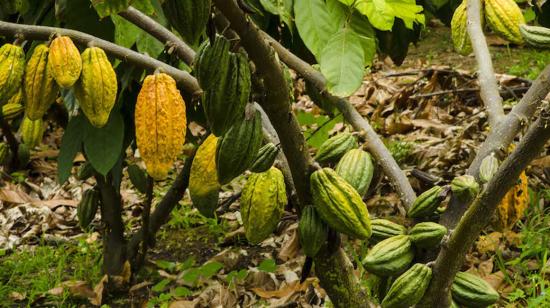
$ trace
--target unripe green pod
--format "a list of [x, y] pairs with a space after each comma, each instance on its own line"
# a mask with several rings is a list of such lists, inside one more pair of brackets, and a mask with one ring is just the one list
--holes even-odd
[[398, 235], [382, 241], [374, 245], [362, 262], [366, 270], [377, 275], [386, 277], [389, 276], [394, 276], [406, 270], [413, 259], [414, 254], [410, 237], [406, 235]]
[[409, 236], [411, 237], [411, 241], [418, 247], [425, 248], [431, 248], [436, 247], [447, 233], [447, 230], [445, 226], [432, 222], [423, 222], [415, 225], [409, 232]]
[[478, 193], [480, 189], [479, 185], [476, 181], [474, 177], [469, 175], [459, 176], [454, 178], [451, 182], [451, 190], [453, 194], [462, 200], [468, 201], [473, 199]]
[[0, 166], [3, 165], [5, 165], [9, 163], [11, 156], [11, 152], [8, 144], [4, 142], [0, 142]]
[[494, 175], [498, 170], [499, 166], [499, 162], [497, 158], [492, 154], [483, 159], [481, 165], [480, 164], [479, 175], [481, 183], [485, 183], [489, 182]]
[[101, 204], [101, 196], [99, 191], [95, 188], [84, 191], [82, 198], [77, 208], [77, 214], [79, 221], [80, 226], [83, 230], [87, 230], [90, 224], [93, 220], [100, 204]]
[[20, 143], [18, 147], [18, 151], [17, 153], [19, 166], [24, 167], [30, 162], [30, 158], [31, 158], [30, 154], [30, 150], [28, 146], [24, 143]]
[[252, 165], [249, 169], [252, 172], [259, 173], [264, 172], [268, 170], [272, 167], [279, 152], [279, 147], [272, 143], [268, 143], [261, 148], [260, 149]]
[[23, 113], [23, 112], [25, 108], [24, 106], [20, 104], [9, 103], [2, 106], [2, 117], [7, 120], [12, 120], [16, 118]]
[[314, 257], [325, 243], [328, 235], [328, 228], [316, 212], [315, 208], [312, 206], [306, 206], [303, 211], [301, 218], [300, 216], [298, 231], [299, 229], [300, 243], [305, 255], [310, 257]]
[[361, 196], [364, 196], [368, 190], [374, 174], [374, 165], [370, 154], [360, 149], [352, 149], [345, 154], [340, 160], [337, 165], [335, 171], [343, 178], [354, 187]]
[[406, 235], [407, 231], [406, 227], [388, 220], [384, 219], [374, 219], [371, 221], [372, 233], [372, 239], [376, 241], [380, 241], [394, 236], [401, 235]]
[[423, 264], [419, 263], [415, 264], [408, 270], [397, 278], [393, 283], [390, 289], [382, 301], [382, 308], [398, 308], [411, 307], [417, 304], [421, 300], [429, 285], [431, 280], [432, 274], [431, 268]]
[[421, 194], [413, 203], [413, 204], [409, 209], [407, 215], [408, 217], [415, 218], [427, 216], [432, 215], [436, 210], [444, 199], [444, 197], [442, 194], [444, 191], [443, 187], [437, 185]]
[[81, 181], [84, 181], [93, 176], [94, 170], [94, 169], [91, 163], [87, 161], [78, 168], [77, 173], [77, 179]]
[[315, 157], [315, 160], [320, 163], [329, 162], [336, 162], [345, 154], [350, 150], [358, 147], [356, 139], [350, 132], [344, 132], [332, 137], [325, 141], [320, 147]]
[[465, 272], [458, 272], [456, 275], [451, 288], [451, 292], [453, 299], [458, 303], [470, 307], [486, 307], [495, 303], [499, 299], [499, 294], [484, 280], [478, 276]]

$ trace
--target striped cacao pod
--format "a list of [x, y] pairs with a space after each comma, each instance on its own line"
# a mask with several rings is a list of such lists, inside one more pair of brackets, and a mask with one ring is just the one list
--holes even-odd
[[352, 149], [343, 156], [338, 163], [335, 170], [338, 174], [354, 187], [361, 196], [364, 196], [368, 190], [374, 174], [374, 165], [370, 154], [360, 149]]
[[461, 4], [457, 7], [453, 15], [451, 22], [451, 35], [455, 50], [462, 55], [467, 55], [472, 52], [472, 48], [469, 36], [467, 29], [467, 0], [463, 0]]
[[514, 0], [485, 0], [485, 14], [486, 20], [491, 29], [504, 38], [513, 43], [518, 44], [523, 44], [523, 38], [520, 32], [520, 25], [525, 24], [525, 20], [521, 10]]
[[81, 181], [84, 181], [93, 176], [95, 170], [90, 162], [86, 161], [84, 164], [80, 165], [77, 171], [76, 178]]
[[429, 285], [431, 280], [432, 274], [431, 268], [423, 264], [417, 263], [397, 278], [392, 284], [390, 289], [384, 298], [381, 304], [382, 308], [394, 308], [411, 307], [417, 304], [421, 300]]
[[320, 163], [331, 162], [335, 162], [339, 160], [342, 156], [352, 149], [359, 147], [355, 138], [350, 132], [344, 132], [332, 137], [325, 141], [320, 147], [315, 157], [315, 160]]
[[204, 141], [199, 147], [192, 163], [189, 182], [189, 188], [190, 196], [194, 206], [198, 209], [201, 214], [207, 217], [213, 217], [218, 204], [220, 185], [218, 182], [216, 164], [216, 151], [218, 138], [211, 134]]
[[407, 212], [407, 216], [413, 218], [417, 218], [432, 215], [436, 210], [444, 199], [446, 197], [442, 194], [444, 191], [443, 187], [437, 185], [426, 191], [419, 196], [417, 198]]
[[246, 118], [232, 126], [227, 133], [222, 136], [218, 141], [216, 159], [216, 165], [219, 183], [223, 185], [228, 183], [249, 168], [254, 161], [261, 146], [262, 138], [262, 131], [261, 116], [260, 112], [255, 110], [253, 105], [249, 105]]
[[314, 257], [325, 243], [328, 235], [328, 227], [319, 216], [313, 206], [306, 206], [304, 209], [300, 218], [298, 227], [301, 246], [305, 256]]
[[4, 105], [10, 98], [18, 92], [21, 87], [25, 68], [25, 55], [22, 47], [11, 44], [4, 44], [0, 49], [0, 105]]
[[467, 201], [471, 201], [478, 194], [480, 189], [479, 185], [473, 176], [468, 175], [459, 176], [454, 178], [451, 182], [451, 190], [454, 196], [458, 197], [461, 200]]
[[406, 227], [391, 221], [384, 219], [374, 219], [371, 221], [372, 233], [372, 240], [377, 242], [394, 236], [401, 235], [406, 235], [407, 231]]
[[77, 215], [81, 229], [87, 230], [94, 218], [101, 202], [101, 196], [99, 191], [95, 188], [84, 191], [82, 198], [77, 207]]
[[74, 87], [74, 93], [79, 103], [81, 109], [92, 125], [99, 128], [104, 126], [107, 122], [111, 111], [115, 103], [118, 87], [116, 74], [104, 51], [100, 48], [96, 47], [88, 47], [82, 54], [82, 70], [80, 78]]
[[458, 303], [470, 307], [486, 307], [495, 303], [499, 299], [499, 294], [484, 280], [478, 276], [465, 272], [458, 272], [456, 275], [451, 288], [451, 292], [453, 299]]
[[11, 97], [6, 104], [17, 104], [22, 105], [24, 104], [24, 100], [23, 87], [20, 87], [16, 94]]
[[523, 171], [518, 179], [518, 183], [511, 188], [506, 194], [499, 204], [496, 211], [497, 215], [496, 228], [501, 230], [510, 229], [524, 216], [525, 211], [529, 205], [528, 177]]
[[27, 64], [25, 74], [24, 81], [25, 113], [28, 118], [32, 120], [36, 120], [42, 118], [56, 98], [58, 93], [58, 88], [52, 75], [48, 63], [49, 48], [45, 44], [40, 44], [35, 47], [34, 51]]
[[493, 152], [492, 154], [484, 158], [480, 166], [479, 172], [479, 176], [480, 180], [482, 183], [486, 183], [490, 181], [494, 175], [498, 171], [499, 165], [499, 161], [495, 156]]
[[22, 140], [29, 148], [33, 148], [39, 145], [42, 141], [44, 130], [44, 126], [43, 128], [44, 123], [42, 119], [40, 118], [36, 120], [30, 120], [26, 115], [22, 121], [19, 128], [21, 135]]
[[11, 156], [11, 152], [8, 144], [4, 142], [0, 142], [0, 166], [8, 164], [10, 161]]
[[25, 108], [24, 106], [20, 104], [9, 103], [2, 106], [2, 117], [7, 120], [12, 120], [16, 118], [22, 114]]
[[272, 143], [268, 143], [259, 150], [257, 155], [249, 170], [252, 172], [260, 173], [269, 170], [273, 165], [279, 153], [279, 147]]
[[283, 213], [287, 200], [284, 178], [282, 172], [273, 166], [271, 169], [263, 173], [253, 173], [248, 179], [242, 191], [241, 202], [241, 214], [247, 240], [253, 244], [259, 243], [267, 238], [275, 229]]
[[202, 35], [205, 31], [210, 15], [211, 0], [167, 0], [162, 4], [163, 11], [170, 25], [182, 36], [184, 40], [192, 45], [196, 45]]
[[128, 165], [127, 170], [130, 181], [134, 187], [135, 188], [140, 192], [144, 194], [147, 194], [148, 184], [148, 179], [146, 171], [142, 169], [136, 164], [132, 164]]
[[522, 24], [520, 27], [520, 32], [526, 43], [533, 46], [541, 48], [550, 48], [550, 28], [543, 27], [537, 26], [530, 26], [526, 24]]
[[371, 235], [371, 227], [369, 215], [367, 208], [361, 197], [353, 187], [342, 178], [333, 170], [329, 168], [324, 168], [314, 172], [311, 176], [311, 190], [313, 198], [313, 203], [317, 212], [324, 221], [333, 229], [344, 234], [360, 239], [368, 239]]
[[447, 233], [447, 229], [445, 226], [432, 222], [423, 222], [417, 224], [409, 231], [409, 235], [413, 244], [418, 247], [425, 248], [432, 248], [438, 246], [443, 238]]
[[141, 89], [138, 95], [135, 112], [136, 141], [141, 157], [145, 163], [148, 174], [155, 180], [164, 179], [167, 175], [177, 157], [181, 153], [185, 141], [186, 129], [186, 110], [185, 103], [177, 87], [174, 79], [165, 73], [156, 73], [145, 78]]
[[50, 50], [48, 58], [48, 66], [53, 77], [59, 86], [66, 89], [74, 85], [79, 78], [82, 70], [82, 59], [79, 51], [70, 38], [66, 36], [59, 36], [52, 41], [50, 45]]
[[24, 167], [27, 166], [30, 161], [31, 157], [31, 155], [29, 147], [24, 143], [20, 143], [18, 147], [18, 153], [17, 151], [18, 158], [18, 162], [20, 167]]
[[371, 248], [362, 262], [366, 270], [376, 275], [385, 277], [390, 276], [394, 276], [401, 273], [408, 268], [413, 259], [414, 255], [412, 244], [410, 237], [406, 235], [398, 235], [381, 241]]

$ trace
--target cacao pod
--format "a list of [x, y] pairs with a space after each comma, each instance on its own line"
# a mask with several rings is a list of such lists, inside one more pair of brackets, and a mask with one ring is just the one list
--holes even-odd
[[417, 224], [408, 232], [412, 242], [418, 247], [425, 248], [432, 248], [438, 246], [443, 238], [447, 233], [447, 229], [445, 226], [432, 222], [423, 222]]
[[22, 105], [13, 103], [9, 103], [2, 106], [2, 117], [7, 120], [12, 120], [16, 118], [24, 112], [22, 111], [26, 108]]
[[19, 129], [21, 134], [22, 140], [29, 148], [33, 148], [39, 145], [42, 141], [44, 130], [43, 124], [43, 120], [40, 118], [36, 120], [30, 120], [26, 115], [22, 121]]
[[311, 190], [313, 198], [313, 203], [317, 212], [320, 216], [332, 229], [355, 238], [362, 239], [368, 239], [372, 233], [369, 215], [367, 208], [361, 197], [353, 187], [342, 178], [333, 170], [329, 168], [324, 168], [314, 172], [311, 176]]
[[480, 180], [482, 183], [486, 183], [490, 181], [494, 175], [498, 170], [499, 166], [499, 162], [497, 158], [495, 156], [493, 152], [492, 154], [484, 158], [480, 166], [479, 173]]
[[192, 45], [196, 45], [204, 32], [210, 16], [211, 0], [167, 0], [162, 4], [163, 11], [170, 25], [181, 35], [184, 40]]
[[253, 173], [248, 179], [243, 189], [241, 199], [241, 214], [247, 240], [253, 244], [259, 243], [267, 238], [275, 229], [283, 213], [287, 200], [284, 178], [282, 172], [273, 166], [271, 169], [263, 173]]
[[510, 229], [524, 216], [525, 211], [529, 205], [528, 179], [525, 172], [521, 172], [518, 183], [511, 188], [506, 194], [499, 204], [496, 211], [497, 215], [496, 227], [501, 230]]
[[384, 219], [374, 219], [371, 221], [372, 233], [372, 239], [376, 241], [380, 241], [394, 236], [401, 235], [406, 235], [407, 231], [406, 227], [391, 221]]
[[473, 176], [468, 175], [459, 176], [454, 178], [451, 182], [451, 190], [453, 194], [461, 200], [469, 201], [476, 197], [479, 192], [480, 187]]
[[148, 193], [147, 192], [148, 181], [146, 172], [137, 165], [136, 164], [132, 164], [127, 167], [127, 171], [131, 182], [134, 187], [140, 192], [144, 194]]
[[50, 50], [48, 58], [48, 66], [53, 77], [59, 86], [66, 89], [74, 85], [79, 78], [82, 70], [82, 59], [79, 51], [69, 36], [58, 36], [50, 43]]
[[315, 157], [315, 160], [320, 163], [329, 162], [335, 162], [339, 160], [342, 156], [352, 149], [357, 148], [358, 146], [356, 139], [350, 132], [344, 132], [332, 137], [322, 143]]
[[305, 256], [314, 257], [325, 243], [328, 235], [328, 227], [319, 216], [313, 206], [306, 206], [304, 209], [300, 218], [298, 227], [301, 246]]
[[491, 29], [504, 38], [513, 43], [518, 44], [523, 44], [523, 39], [520, 30], [520, 25], [525, 24], [525, 20], [521, 10], [514, 0], [485, 0], [485, 14], [487, 22]]
[[174, 79], [165, 73], [156, 73], [145, 78], [141, 89], [138, 95], [135, 111], [136, 143], [149, 175], [156, 180], [164, 179], [167, 175], [177, 157], [181, 152], [185, 141], [186, 129], [186, 110], [185, 103], [177, 87]]
[[30, 150], [28, 146], [24, 143], [20, 143], [18, 147], [18, 153], [17, 151], [18, 158], [18, 162], [20, 167], [25, 167], [30, 161], [31, 156], [30, 155]]
[[23, 105], [24, 103], [23, 87], [20, 87], [18, 91], [10, 98], [6, 104], [12, 104]]
[[374, 167], [371, 156], [369, 153], [359, 149], [352, 149], [345, 154], [340, 160], [337, 165], [335, 171], [344, 179], [355, 188], [360, 195], [363, 196], [367, 193], [374, 174]]
[[0, 142], [0, 166], [9, 164], [11, 156], [11, 152], [8, 144], [4, 142]]
[[458, 272], [456, 275], [451, 288], [451, 292], [453, 299], [458, 303], [470, 307], [486, 307], [495, 303], [499, 299], [499, 294], [484, 280], [476, 275], [465, 272]]
[[445, 197], [443, 194], [444, 190], [443, 187], [437, 185], [426, 191], [419, 196], [417, 198], [409, 209], [407, 215], [408, 217], [415, 218], [423, 217], [432, 215], [436, 210], [444, 199]]
[[87, 161], [84, 164], [80, 165], [77, 171], [77, 175], [76, 178], [81, 181], [84, 181], [93, 176], [94, 170], [94, 169], [91, 163]]
[[216, 87], [224, 88], [229, 69], [231, 62], [230, 42], [224, 37], [220, 35], [216, 35], [213, 44], [208, 39], [202, 44], [197, 54], [194, 67], [196, 77], [203, 91], [218, 88]]
[[523, 38], [527, 44], [537, 47], [542, 48], [550, 48], [550, 28], [543, 27], [537, 26], [530, 26], [526, 24], [522, 24], [520, 27], [520, 32]]
[[472, 48], [469, 36], [467, 29], [467, 0], [463, 0], [461, 4], [455, 9], [451, 22], [451, 35], [455, 50], [462, 55], [467, 55], [472, 52]]
[[262, 138], [262, 128], [260, 112], [256, 110], [250, 105], [246, 118], [232, 126], [226, 134], [218, 140], [216, 159], [216, 165], [219, 184], [226, 184], [249, 168], [254, 161], [261, 146]]
[[25, 55], [22, 47], [11, 44], [4, 44], [0, 49], [0, 105], [4, 105], [10, 98], [18, 92], [21, 87], [25, 68]]
[[36, 120], [42, 118], [56, 98], [58, 93], [58, 88], [52, 75], [48, 63], [48, 59], [49, 49], [44, 43], [36, 46], [26, 66], [24, 81], [25, 111], [26, 116], [32, 120]]
[[[82, 70], [80, 78], [75, 84], [74, 89], [74, 93], [84, 114], [88, 119], [92, 125], [99, 128], [104, 126], [107, 122], [111, 111], [115, 103], [118, 87], [116, 74], [104, 51], [100, 48], [96, 47], [89, 47], [81, 54], [82, 62]], [[149, 128], [154, 132], [153, 126]]]
[[390, 289], [382, 301], [382, 308], [394, 308], [411, 307], [417, 304], [421, 300], [429, 285], [431, 280], [432, 274], [431, 268], [423, 264], [417, 263], [397, 278], [392, 284]]
[[252, 165], [249, 169], [252, 172], [260, 173], [268, 170], [272, 167], [279, 152], [279, 147], [271, 143], [269, 143], [261, 147]]
[[385, 277], [390, 276], [394, 276], [402, 272], [408, 268], [413, 259], [414, 255], [412, 244], [410, 237], [406, 235], [397, 235], [384, 240], [373, 246], [362, 262], [366, 270], [374, 274]]
[[194, 206], [198, 209], [201, 214], [207, 217], [213, 217], [218, 204], [220, 185], [218, 182], [216, 164], [216, 151], [218, 140], [219, 139], [212, 134], [210, 134], [199, 147], [192, 162], [189, 184], [189, 188], [190, 196]]
[[77, 215], [81, 229], [87, 230], [94, 218], [101, 202], [101, 196], [99, 190], [95, 189], [89, 189], [84, 192], [81, 200], [77, 208]]

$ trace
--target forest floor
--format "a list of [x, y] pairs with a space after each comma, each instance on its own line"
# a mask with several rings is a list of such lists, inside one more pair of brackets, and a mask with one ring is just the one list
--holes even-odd
[[[247, 243], [241, 226], [238, 202], [225, 203], [241, 190], [247, 176], [242, 176], [223, 188], [221, 199], [224, 209], [217, 219], [205, 218], [192, 208], [187, 195], [158, 234], [156, 247], [150, 251], [145, 269], [138, 274], [127, 292], [102, 297], [101, 242], [97, 217], [90, 232], [83, 233], [78, 226], [75, 209], [83, 190], [92, 186], [93, 179], [82, 184], [72, 177], [63, 186], [56, 183], [56, 160], [61, 133], [60, 128], [50, 127], [43, 146], [32, 153], [31, 170], [13, 174], [0, 188], [0, 306], [90, 306], [92, 302], [111, 307], [237, 307], [300, 307], [331, 306], [317, 280], [312, 276], [303, 283], [299, 283], [304, 257], [300, 250], [296, 233], [296, 216], [288, 210], [273, 236], [255, 247]], [[429, 173], [439, 182], [445, 184], [464, 171], [487, 131], [486, 118], [478, 97], [474, 58], [458, 56], [453, 50], [448, 28], [432, 27], [423, 32], [423, 43], [411, 48], [403, 66], [397, 68], [388, 61], [378, 61], [358, 92], [350, 99], [381, 135], [402, 168], [409, 173], [414, 169]], [[530, 187], [523, 217], [511, 218], [504, 222], [498, 218], [489, 226], [468, 255], [464, 270], [475, 271], [501, 292], [498, 307], [538, 307], [550, 304], [550, 212], [550, 180], [544, 170], [550, 163], [550, 148], [527, 171]], [[508, 47], [489, 35], [496, 72], [508, 110], [550, 60], [550, 53], [532, 49]], [[295, 80], [296, 113], [311, 146], [316, 149], [332, 132], [345, 129], [340, 115], [332, 119], [320, 113], [305, 93], [303, 80]], [[380, 179], [366, 200], [371, 216], [388, 217], [405, 224], [411, 223], [399, 217], [400, 201], [386, 179]], [[125, 221], [128, 231], [136, 228], [144, 196], [135, 190], [125, 176], [121, 190], [125, 206]], [[355, 261], [365, 254], [365, 243], [349, 242], [344, 247]], [[411, 176], [412, 187], [421, 192], [431, 185]], [[169, 181], [155, 186], [155, 200], [159, 200], [169, 186]], [[357, 272], [365, 284], [372, 283], [359, 265]]]

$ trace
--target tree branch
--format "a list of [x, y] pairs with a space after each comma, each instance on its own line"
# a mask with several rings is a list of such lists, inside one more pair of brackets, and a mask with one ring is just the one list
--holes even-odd
[[480, 95], [487, 111], [491, 128], [496, 128], [504, 114], [501, 98], [492, 63], [491, 57], [481, 24], [481, 0], [468, 0], [467, 7], [467, 12], [468, 20], [467, 27], [474, 53], [478, 66], [478, 79], [480, 87]]
[[53, 27], [28, 25], [0, 21], [0, 35], [14, 37], [21, 34], [25, 39], [32, 40], [48, 40], [52, 35], [57, 34], [65, 36], [69, 36], [72, 40], [81, 45], [86, 46], [92, 43], [94, 46], [102, 48], [105, 52], [123, 61], [126, 61], [144, 69], [153, 70], [160, 69], [167, 74], [171, 76], [188, 92], [196, 95], [202, 92], [196, 79], [187, 72], [177, 69], [167, 64], [129, 49], [122, 47], [110, 42], [82, 32], [73, 30]]
[[515, 183], [521, 172], [528, 166], [531, 161], [537, 157], [544, 148], [546, 142], [550, 137], [550, 108], [548, 104], [536, 122], [532, 124], [528, 131], [516, 148], [500, 167], [481, 195], [479, 195], [462, 218], [457, 227], [451, 235], [448, 242], [444, 244], [436, 260], [433, 270], [433, 277], [423, 302], [423, 307], [448, 307], [449, 291], [455, 275], [463, 263], [466, 254], [480, 233], [490, 220], [503, 197]]

